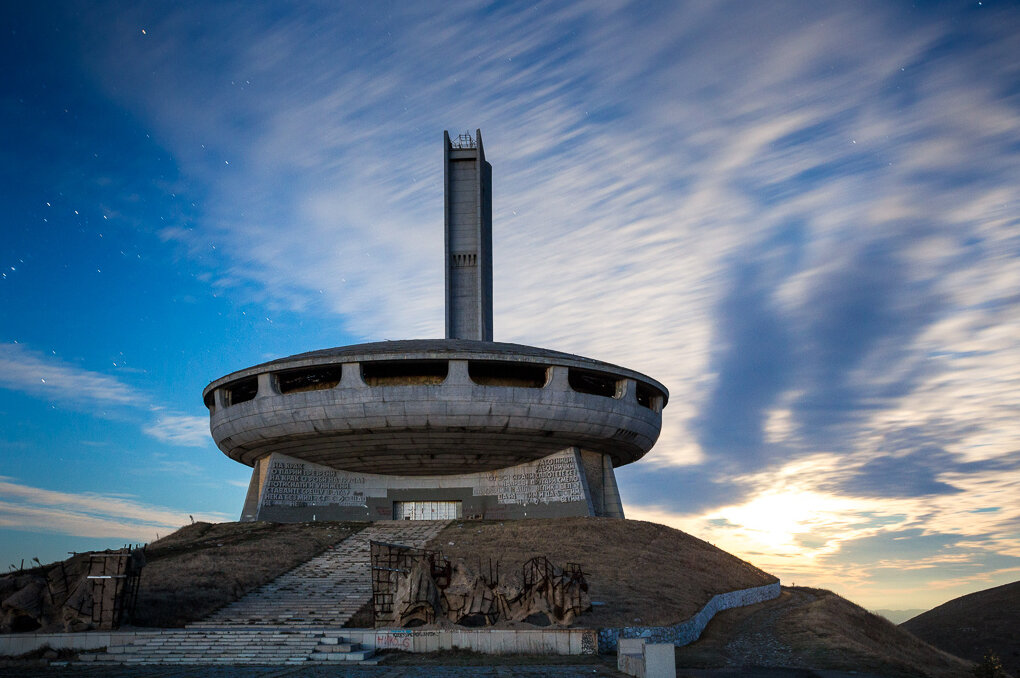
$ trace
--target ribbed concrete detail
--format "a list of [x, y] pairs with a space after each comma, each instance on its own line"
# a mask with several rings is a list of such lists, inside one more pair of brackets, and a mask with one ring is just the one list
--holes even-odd
[[446, 521], [380, 521], [347, 538], [322, 554], [297, 567], [201, 621], [187, 626], [194, 629], [226, 627], [230, 626], [341, 627], [371, 598], [370, 541], [382, 541], [420, 548], [446, 525]]

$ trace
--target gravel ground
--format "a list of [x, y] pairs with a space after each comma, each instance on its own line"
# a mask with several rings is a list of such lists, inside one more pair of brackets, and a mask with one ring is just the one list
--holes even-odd
[[800, 658], [796, 656], [793, 650], [776, 636], [775, 631], [779, 617], [791, 607], [807, 604], [817, 598], [807, 591], [793, 590], [790, 598], [781, 605], [766, 606], [743, 620], [737, 627], [733, 637], [725, 646], [726, 663], [731, 666], [783, 667], [806, 668]]

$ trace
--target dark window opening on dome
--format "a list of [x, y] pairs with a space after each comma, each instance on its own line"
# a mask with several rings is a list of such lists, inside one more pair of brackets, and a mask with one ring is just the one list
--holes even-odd
[[210, 390], [203, 398], [205, 406], [212, 412], [214, 410], [215, 400], [214, 396], [215, 390]]
[[637, 383], [636, 388], [636, 399], [639, 404], [649, 409], [656, 410], [656, 400], [659, 396], [656, 390], [644, 384]]
[[501, 361], [470, 361], [468, 366], [469, 376], [474, 383], [479, 385], [490, 386], [541, 388], [545, 386], [547, 379], [547, 367], [539, 365]]
[[251, 400], [255, 398], [258, 390], [258, 382], [257, 377], [249, 377], [232, 383], [224, 387], [227, 405], [234, 405]]
[[445, 380], [448, 373], [448, 361], [370, 361], [361, 363], [362, 377], [365, 383], [370, 386], [425, 385], [435, 385], [440, 384]]
[[617, 386], [618, 378], [608, 374], [585, 370], [570, 368], [568, 374], [568, 381], [571, 388], [576, 392], [607, 397], [615, 397], [617, 393]]
[[275, 375], [279, 391], [283, 394], [332, 389], [340, 383], [342, 372], [342, 365], [327, 365], [291, 370], [280, 372]]

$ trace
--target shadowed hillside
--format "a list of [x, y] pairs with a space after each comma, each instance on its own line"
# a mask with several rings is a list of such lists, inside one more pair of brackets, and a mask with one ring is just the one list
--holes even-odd
[[784, 587], [781, 598], [755, 605], [723, 611], [714, 617], [699, 640], [691, 645], [677, 649], [678, 675], [684, 675], [683, 668], [764, 667], [850, 671], [891, 677], [930, 676], [939, 678], [971, 676], [968, 663], [920, 640], [888, 621], [829, 591], [802, 587]]
[[946, 651], [979, 662], [986, 651], [990, 650], [999, 656], [1006, 671], [1015, 676], [1020, 675], [1020, 581], [969, 594], [949, 601], [901, 624], [901, 628], [906, 629], [918, 637]]

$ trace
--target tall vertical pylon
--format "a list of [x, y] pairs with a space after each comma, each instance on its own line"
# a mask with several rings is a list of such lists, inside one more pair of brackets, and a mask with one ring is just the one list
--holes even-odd
[[452, 142], [448, 132], [444, 131], [445, 284], [446, 296], [446, 335], [447, 339], [493, 340], [492, 283], [492, 221], [491, 166], [485, 159], [480, 129], [473, 138], [466, 132]]

